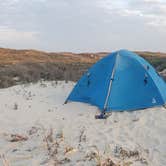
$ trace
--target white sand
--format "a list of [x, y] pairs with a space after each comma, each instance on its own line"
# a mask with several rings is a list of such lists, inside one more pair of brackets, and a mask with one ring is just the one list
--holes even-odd
[[[114, 113], [106, 120], [95, 120], [94, 115], [100, 111], [95, 107], [81, 103], [68, 103], [67, 105], [63, 105], [63, 103], [73, 87], [74, 83], [70, 82], [66, 85], [65, 82], [58, 82], [58, 85], [54, 82], [44, 82], [40, 83], [27, 85], [20, 85], [5, 89], [0, 89], [0, 165], [8, 161], [11, 166], [36, 166], [40, 165], [49, 166], [59, 162], [63, 165], [96, 165], [97, 163], [104, 162], [108, 158], [121, 165], [125, 164], [139, 166], [139, 165], [162, 166], [166, 166], [166, 109], [162, 108], [156, 108], [130, 112], [120, 112]], [[11, 142], [11, 134], [17, 134], [28, 138], [28, 141]]]

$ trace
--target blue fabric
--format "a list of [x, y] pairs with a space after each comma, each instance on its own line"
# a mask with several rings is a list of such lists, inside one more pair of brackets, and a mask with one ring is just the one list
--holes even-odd
[[[141, 57], [136, 54], [126, 50], [121, 50], [108, 55], [92, 66], [82, 77], [78, 82], [72, 91], [67, 99], [69, 101], [85, 102], [99, 107], [102, 112], [105, 108], [105, 111], [122, 111], [126, 110], [128, 111], [157, 106], [164, 105], [166, 100], [166, 85], [164, 81], [150, 64]], [[113, 74], [113, 80], [110, 79]], [[112, 82], [112, 84], [109, 83]]]

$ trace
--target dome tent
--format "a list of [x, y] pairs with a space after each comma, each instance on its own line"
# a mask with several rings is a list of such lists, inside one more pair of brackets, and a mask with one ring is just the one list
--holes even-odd
[[164, 105], [166, 100], [166, 85], [164, 81], [150, 64], [141, 57], [136, 54], [126, 50], [121, 50], [112, 53], [100, 60], [95, 64], [83, 75], [74, 88], [68, 97], [66, 101], [70, 101], [83, 102], [91, 104], [99, 107], [101, 111], [109, 112], [110, 111], [122, 111], [126, 110], [129, 111], [147, 108], [151, 107]]

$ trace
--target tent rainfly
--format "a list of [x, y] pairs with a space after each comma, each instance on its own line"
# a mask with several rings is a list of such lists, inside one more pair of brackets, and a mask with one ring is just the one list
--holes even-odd
[[145, 60], [141, 57], [136, 54], [126, 50], [121, 50], [112, 53], [105, 57], [100, 60], [95, 64], [83, 75], [74, 88], [68, 97], [66, 101], [72, 101], [88, 103], [97, 106], [100, 110], [105, 112], [114, 111], [129, 111], [147, 108], [156, 106], [160, 106], [165, 105], [166, 99], [166, 85], [164, 81], [151, 65]]

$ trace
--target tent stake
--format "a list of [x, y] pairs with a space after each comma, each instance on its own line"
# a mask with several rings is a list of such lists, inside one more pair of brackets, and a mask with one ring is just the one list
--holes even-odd
[[111, 113], [107, 113], [106, 111], [102, 111], [99, 115], [95, 115], [95, 119], [106, 119], [110, 116], [112, 115], [112, 111]]

